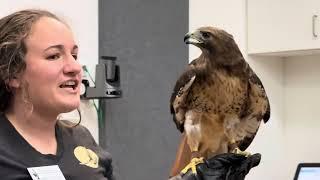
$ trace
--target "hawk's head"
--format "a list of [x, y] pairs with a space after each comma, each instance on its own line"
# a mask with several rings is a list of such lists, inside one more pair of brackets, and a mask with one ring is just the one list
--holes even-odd
[[206, 51], [211, 54], [219, 54], [230, 53], [230, 51], [235, 51], [233, 50], [238, 49], [238, 47], [234, 40], [232, 35], [221, 29], [214, 27], [202, 27], [193, 32], [187, 33], [184, 38], [185, 43], [190, 44], [192, 44], [200, 48], [203, 52]]
[[229, 66], [236, 65], [244, 61], [242, 54], [234, 40], [232, 35], [221, 29], [214, 27], [202, 27], [191, 33], [186, 34], [184, 38], [185, 43], [194, 45], [200, 48], [204, 56], [207, 57], [206, 59], [217, 64], [225, 65]]

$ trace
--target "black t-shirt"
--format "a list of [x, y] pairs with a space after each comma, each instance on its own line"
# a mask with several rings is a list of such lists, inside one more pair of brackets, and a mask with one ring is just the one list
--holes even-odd
[[56, 155], [49, 155], [42, 154], [33, 148], [16, 130], [6, 117], [0, 113], [0, 180], [32, 180], [26, 168], [54, 165], [58, 165], [62, 172], [66, 180], [109, 180], [113, 179], [112, 175], [111, 156], [96, 144], [90, 132], [84, 127], [80, 125], [73, 127], [69, 127], [58, 121], [56, 126], [57, 150]]

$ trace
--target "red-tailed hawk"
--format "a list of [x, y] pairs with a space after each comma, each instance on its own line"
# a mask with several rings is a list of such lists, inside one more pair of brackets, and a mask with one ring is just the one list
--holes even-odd
[[256, 134], [262, 120], [266, 123], [270, 117], [270, 105], [264, 88], [260, 80], [244, 59], [239, 49], [232, 36], [223, 30], [213, 27], [202, 27], [194, 32], [186, 34], [184, 41], [188, 44], [192, 44], [200, 48], [203, 53], [189, 64], [186, 70], [177, 81], [170, 102], [171, 113], [173, 114], [173, 119], [178, 129], [186, 135], [187, 139], [186, 141], [191, 151], [193, 159], [193, 171], [195, 171], [194, 165], [199, 161], [199, 157], [208, 158], [222, 153], [235, 152], [236, 147], [243, 151], [249, 146]]

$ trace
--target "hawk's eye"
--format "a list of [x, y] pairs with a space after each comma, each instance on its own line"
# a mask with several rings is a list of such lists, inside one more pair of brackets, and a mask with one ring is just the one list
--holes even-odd
[[202, 36], [206, 39], [208, 39], [210, 36], [211, 35], [207, 32], [201, 32]]

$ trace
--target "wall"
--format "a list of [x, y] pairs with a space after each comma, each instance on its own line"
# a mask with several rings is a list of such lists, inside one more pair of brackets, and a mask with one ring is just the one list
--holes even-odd
[[[60, 17], [68, 23], [73, 31], [77, 42], [79, 47], [79, 59], [80, 63], [86, 65], [94, 78], [95, 66], [98, 62], [98, 0], [84, 0], [80, 3], [76, 0], [61, 1], [47, 0], [34, 1], [36, 0], [0, 0], [0, 17], [2, 17], [18, 10], [29, 8], [46, 9], [51, 11]], [[88, 127], [91, 132], [96, 140], [98, 140], [98, 136], [97, 117], [95, 110], [93, 106], [92, 101], [82, 101], [80, 109], [84, 111], [82, 114], [82, 124]], [[64, 114], [62, 118], [71, 120], [78, 119], [79, 115], [75, 112], [73, 112], [68, 114]]]
[[319, 69], [320, 65], [319, 56], [313, 55], [311, 56], [300, 56], [287, 58], [285, 62], [285, 79], [284, 83], [285, 113], [285, 130], [286, 134], [285, 139], [287, 143], [286, 153], [287, 153], [285, 158], [287, 161], [288, 171], [290, 175], [285, 179], [292, 179], [294, 173], [296, 169], [297, 164], [301, 162], [320, 162], [319, 149], [320, 151], [320, 144], [318, 140], [320, 136], [319, 106], [320, 98], [319, 94], [320, 90], [320, 73]]
[[[246, 30], [246, 0], [228, 0], [224, 1], [212, 0], [202, 0], [200, 4], [198, 0], [190, 0], [189, 5], [190, 9], [189, 18], [190, 19], [189, 28], [191, 30], [201, 26], [211, 25], [219, 27], [234, 35], [234, 37], [245, 57], [248, 62], [255, 71], [262, 81], [269, 97], [271, 105], [271, 120], [265, 125], [261, 126], [255, 139], [249, 148], [250, 152], [255, 153], [257, 152], [262, 154], [262, 159], [260, 165], [251, 171], [246, 179], [251, 180], [268, 180], [272, 179], [279, 180], [285, 180], [286, 174], [281, 168], [275, 168], [275, 164], [279, 167], [286, 167], [286, 161], [284, 158], [285, 151], [283, 126], [284, 122], [284, 112], [283, 84], [284, 79], [283, 72], [284, 64], [282, 60], [278, 58], [266, 57], [246, 57], [246, 50], [247, 37]], [[190, 48], [190, 60], [198, 56], [199, 52], [196, 48]]]

